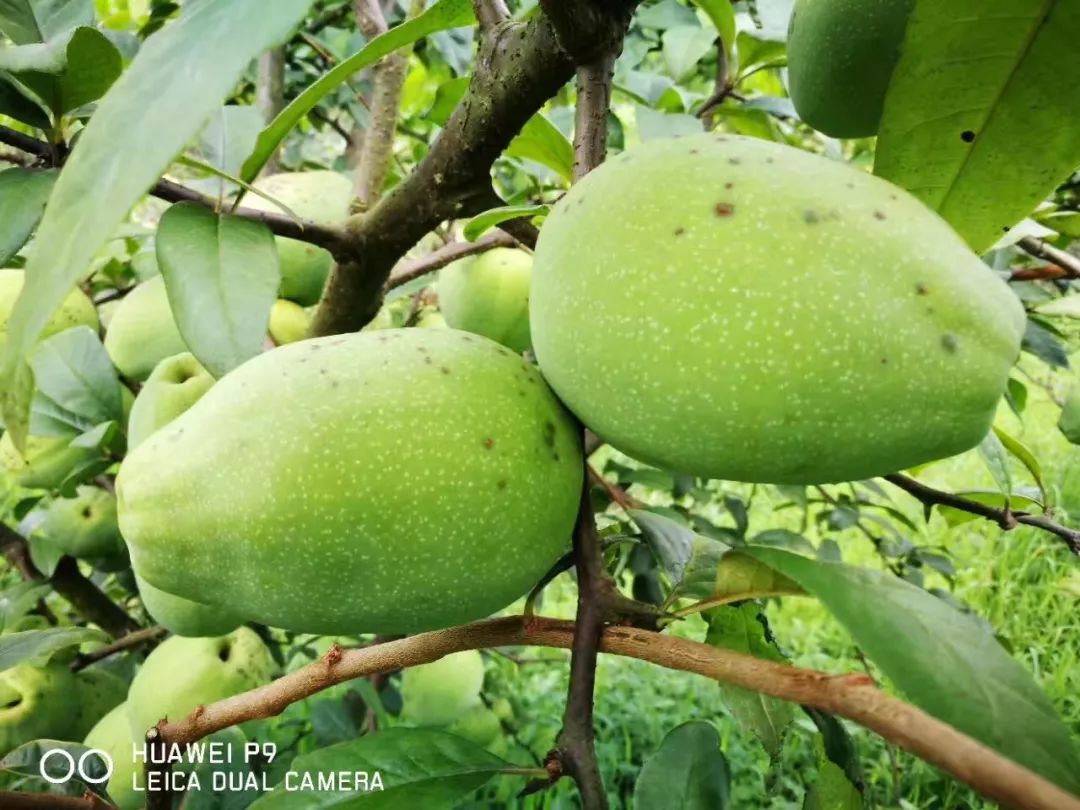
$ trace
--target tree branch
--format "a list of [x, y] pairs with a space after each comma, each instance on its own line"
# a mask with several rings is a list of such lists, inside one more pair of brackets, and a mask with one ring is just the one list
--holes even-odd
[[934, 489], [904, 475], [894, 474], [883, 476], [886, 480], [905, 491], [927, 506], [944, 505], [991, 520], [1004, 530], [1010, 530], [1021, 524], [1039, 528], [1061, 538], [1073, 553], [1080, 556], [1080, 531], [1076, 531], [1062, 525], [1044, 515], [1035, 515], [1024, 512], [1015, 512], [1009, 509], [993, 507], [953, 494]]
[[1048, 244], [1039, 239], [1030, 236], [1021, 238], [1016, 245], [1032, 256], [1051, 262], [1065, 271], [1063, 275], [1069, 278], [1080, 278], [1080, 258], [1070, 253]]
[[496, 230], [472, 242], [452, 242], [427, 255], [400, 264], [391, 275], [384, 288], [388, 291], [408, 283], [422, 276], [436, 271], [462, 258], [484, 252], [497, 247], [513, 248], [519, 246], [517, 240], [501, 230]]
[[155, 642], [169, 633], [165, 627], [155, 626], [134, 631], [123, 636], [111, 643], [93, 651], [79, 654], [72, 663], [70, 668], [74, 671], [78, 671], [120, 652]]
[[[273, 120], [284, 107], [285, 82], [284, 77], [286, 59], [285, 46], [280, 46], [271, 49], [262, 54], [257, 61], [255, 92], [255, 104], [266, 123]], [[276, 150], [264, 167], [263, 174], [274, 174], [279, 170], [278, 153]]]
[[510, 13], [504, 0], [473, 0], [474, 11], [481, 31], [486, 32], [495, 28], [500, 24], [510, 19]]
[[[631, 627], [607, 627], [600, 643], [601, 652], [636, 658], [675, 670], [686, 671], [849, 718], [964, 782], [992, 800], [1020, 810], [1080, 810], [1080, 801], [1037, 775], [915, 707], [883, 692], [864, 674], [832, 675], [756, 658], [722, 648]], [[253, 719], [276, 716], [290, 704], [342, 682], [367, 675], [429, 663], [451, 653], [472, 649], [524, 645], [572, 648], [574, 624], [553, 619], [512, 617], [484, 621], [347, 651], [334, 647], [321, 659], [260, 688], [199, 708], [183, 720], [159, 725], [162, 738], [169, 743], [191, 743], [219, 730]]]
[[610, 107], [615, 54], [609, 54], [577, 69], [577, 100], [575, 112], [575, 127], [574, 142], [575, 154], [574, 177], [575, 182], [605, 160], [607, 150], [608, 116]]

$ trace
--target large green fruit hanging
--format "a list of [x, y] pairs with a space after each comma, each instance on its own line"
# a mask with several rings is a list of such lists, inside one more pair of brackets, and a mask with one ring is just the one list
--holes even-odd
[[535, 370], [509, 350], [479, 336], [451, 330], [402, 329], [300, 341], [260, 355], [222, 379], [189, 411], [153, 435], [124, 460], [117, 483], [121, 529], [141, 578], [169, 593], [209, 604], [222, 604], [246, 618], [301, 632], [412, 632], [480, 618], [500, 609], [529, 590], [566, 549], [579, 498], [583, 464], [576, 427]]
[[546, 221], [537, 246], [530, 297], [534, 351], [550, 384], [582, 421], [620, 450], [654, 465], [703, 476], [756, 482], [817, 483], [872, 477], [967, 450], [985, 436], [1018, 350], [1026, 319], [1016, 298], [941, 219], [904, 191], [843, 164], [771, 142], [730, 136], [704, 135], [649, 143], [596, 169], [566, 195]]
[[788, 81], [792, 100], [801, 118], [816, 129], [834, 137], [868, 137], [877, 133], [890, 80], [897, 63], [914, 0], [796, 0], [788, 40]]

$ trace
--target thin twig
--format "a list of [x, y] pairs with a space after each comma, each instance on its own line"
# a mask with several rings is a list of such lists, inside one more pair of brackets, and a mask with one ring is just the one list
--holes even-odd
[[126, 634], [115, 641], [98, 649], [78, 655], [71, 665], [72, 671], [78, 671], [117, 653], [155, 642], [169, 633], [165, 627], [156, 626], [139, 630]]
[[1080, 556], [1080, 531], [1076, 531], [1062, 525], [1044, 515], [1036, 515], [1024, 512], [990, 506], [950, 493], [934, 489], [904, 475], [895, 474], [884, 476], [885, 480], [904, 490], [927, 506], [939, 505], [948, 506], [992, 521], [1005, 531], [1010, 530], [1021, 524], [1036, 527], [1055, 535], [1064, 541], [1072, 553]]
[[1051, 262], [1064, 271], [1064, 275], [1069, 278], [1080, 278], [1080, 258], [1070, 253], [1048, 244], [1041, 240], [1034, 237], [1029, 236], [1021, 238], [1016, 245], [1032, 256]]
[[[863, 674], [832, 675], [765, 660], [681, 638], [630, 627], [606, 627], [600, 645], [601, 652], [641, 659], [668, 668], [693, 673], [849, 718], [966, 783], [990, 799], [1017, 810], [1080, 810], [1080, 801], [1039, 776], [917, 708], [881, 691]], [[194, 742], [214, 732], [253, 719], [276, 716], [289, 705], [336, 684], [373, 673], [416, 666], [462, 650], [525, 645], [571, 648], [574, 636], [574, 623], [552, 619], [512, 617], [478, 622], [345, 652], [333, 650], [322, 658], [263, 687], [197, 709], [185, 719], [159, 726], [164, 740], [174, 743]]]
[[625, 511], [641, 508], [642, 504], [635, 499], [620, 487], [610, 482], [591, 464], [586, 464], [590, 477], [605, 490], [613, 502], [619, 506]]
[[452, 242], [425, 256], [404, 262], [392, 273], [384, 289], [388, 291], [408, 283], [422, 276], [436, 271], [462, 258], [490, 250], [497, 247], [505, 247], [510, 248], [518, 246], [517, 240], [501, 230], [496, 230], [472, 242]]

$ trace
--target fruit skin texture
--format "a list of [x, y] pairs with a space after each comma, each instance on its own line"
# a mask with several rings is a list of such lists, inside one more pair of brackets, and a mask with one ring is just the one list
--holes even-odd
[[877, 133], [891, 76], [899, 59], [906, 27], [915, 0], [797, 0], [791, 20], [788, 41], [789, 90], [796, 109], [804, 121], [825, 134], [840, 138], [869, 137]]
[[242, 626], [230, 635], [212, 638], [198, 638], [170, 637], [150, 654], [133, 680], [128, 694], [127, 711], [132, 733], [139, 736], [164, 717], [173, 720], [182, 719], [198, 706], [220, 700], [267, 683], [273, 671], [273, 662], [269, 651], [255, 632]]
[[84, 743], [86, 747], [103, 751], [111, 758], [114, 769], [107, 786], [108, 794], [120, 810], [137, 810], [142, 807], [145, 793], [135, 791], [133, 787], [133, 777], [137, 768], [142, 767], [142, 761], [135, 762], [133, 756], [133, 747], [136, 742], [136, 736], [132, 730], [128, 717], [126, 703], [121, 703], [101, 719], [86, 736]]
[[123, 554], [124, 545], [118, 529], [116, 500], [115, 496], [101, 488], [90, 486], [78, 486], [74, 498], [57, 498], [48, 506], [40, 529], [51, 543], [68, 555], [81, 558], [97, 558]]
[[180, 334], [170, 309], [163, 277], [157, 276], [140, 284], [126, 296], [113, 314], [103, 343], [115, 366], [124, 376], [140, 381], [146, 379], [161, 360], [188, 350]]
[[129, 452], [143, 442], [154, 432], [174, 419], [189, 408], [211, 388], [215, 381], [208, 371], [189, 353], [185, 352], [165, 359], [158, 363], [135, 399], [128, 422], [128, 448]]
[[126, 457], [117, 479], [121, 530], [141, 576], [156, 587], [189, 599], [211, 602], [228, 593], [228, 606], [246, 618], [290, 630], [313, 633], [410, 632], [452, 625], [489, 615], [526, 593], [566, 549], [580, 494], [582, 466], [578, 429], [531, 365], [486, 338], [452, 330], [395, 329], [301, 341], [257, 356], [223, 378], [195, 406]]
[[483, 335], [521, 353], [530, 347], [528, 308], [529, 282], [533, 260], [525, 251], [508, 248], [496, 248], [477, 255], [460, 259], [442, 270], [439, 277], [438, 290], [440, 309], [450, 327]]
[[71, 447], [69, 438], [28, 436], [25, 456], [19, 453], [12, 442], [10, 434], [6, 433], [0, 439], [0, 466], [12, 475], [14, 481], [21, 486], [28, 488], [53, 489], [59, 486], [77, 465], [96, 457], [99, 452], [90, 448]]
[[[332, 171], [312, 171], [308, 172], [275, 174], [257, 181], [254, 186], [287, 206], [300, 218], [321, 225], [334, 225], [347, 218], [353, 194], [352, 183], [347, 177]], [[332, 264], [332, 257], [328, 251], [308, 243], [283, 237], [276, 237], [280, 262], [281, 278], [280, 297], [308, 306], [318, 302]], [[243, 207], [282, 214], [280, 208], [264, 198], [249, 193], [243, 199]]]
[[62, 739], [68, 736], [72, 728], [74, 715], [72, 703], [78, 685], [75, 676], [65, 663], [53, 662], [45, 666], [22, 664], [0, 672], [0, 757], [28, 741], [43, 738]]
[[136, 574], [135, 577], [140, 596], [147, 612], [160, 624], [176, 635], [190, 637], [211, 637], [225, 635], [237, 629], [243, 622], [242, 618], [234, 614], [226, 608], [197, 602], [173, 595], [154, 587]]
[[744, 137], [707, 135], [650, 142], [595, 169], [568, 193], [544, 224], [535, 256], [531, 301], [534, 352], [551, 386], [586, 425], [623, 452], [656, 466], [706, 477], [753, 482], [807, 484], [864, 479], [958, 453], [978, 444], [989, 428], [1024, 330], [1025, 316], [1017, 299], [941, 219], [905, 192], [862, 172], [793, 148]]
[[272, 307], [269, 320], [268, 332], [276, 345], [283, 345], [304, 339], [311, 324], [312, 317], [304, 308], [292, 301], [279, 298]]
[[[85, 325], [96, 331], [100, 328], [97, 313], [92, 302], [81, 290], [74, 289], [64, 300], [45, 326], [38, 340], [43, 340], [66, 329], [81, 325]], [[6, 344], [9, 317], [24, 284], [24, 271], [15, 269], [0, 269], [0, 351]]]
[[474, 649], [450, 654], [430, 663], [408, 668], [403, 672], [401, 685], [402, 707], [402, 720], [418, 726], [446, 726], [459, 720], [472, 708], [480, 703], [480, 695], [484, 678], [484, 664], [481, 654]]
[[118, 705], [125, 701], [128, 689], [127, 683], [116, 675], [99, 667], [90, 667], [76, 673], [77, 686], [74, 724], [68, 738], [80, 740], [105, 716]]

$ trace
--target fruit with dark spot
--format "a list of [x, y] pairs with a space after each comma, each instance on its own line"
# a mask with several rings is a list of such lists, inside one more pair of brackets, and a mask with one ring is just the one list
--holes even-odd
[[81, 740], [94, 726], [97, 722], [118, 705], [124, 702], [128, 689], [128, 684], [115, 674], [99, 666], [92, 666], [79, 671], [76, 676], [75, 709], [72, 728], [67, 738]]
[[[351, 181], [343, 175], [332, 171], [313, 171], [297, 173], [278, 173], [257, 181], [253, 186], [275, 200], [282, 203], [301, 219], [323, 226], [338, 224], [347, 217], [353, 194]], [[276, 240], [280, 262], [281, 280], [280, 296], [306, 306], [317, 303], [333, 262], [331, 255], [327, 250], [310, 243], [278, 236]], [[279, 214], [284, 214], [280, 206], [252, 192], [243, 197], [242, 206]]]
[[[155, 587], [181, 597], [211, 604], [227, 593], [229, 608], [248, 619], [302, 633], [415, 632], [485, 617], [524, 595], [565, 551], [577, 509], [582, 473], [580, 440], [574, 422], [535, 370], [484, 338], [456, 331], [408, 328], [301, 341], [259, 355], [224, 377], [187, 412], [153, 435], [124, 460], [117, 481], [121, 528], [139, 575]], [[495, 499], [498, 480], [515, 482]], [[347, 598], [312, 599], [312, 594], [348, 594]], [[520, 375], [534, 381], [520, 397]], [[565, 460], [551, 463], [553, 449]], [[334, 374], [319, 374], [323, 362]]]
[[498, 342], [519, 353], [529, 348], [528, 292], [532, 258], [526, 251], [507, 248], [496, 248], [474, 256], [466, 257], [451, 264], [441, 271], [438, 284], [440, 310], [451, 327], [482, 335]]
[[[619, 162], [601, 165], [567, 193], [544, 224], [536, 251], [531, 294], [532, 339], [542, 372], [563, 401], [597, 434], [630, 456], [663, 468], [702, 476], [747, 481], [806, 484], [869, 478], [963, 451], [977, 444], [987, 432], [1019, 348], [1026, 318], [1016, 297], [938, 216], [913, 197], [881, 180], [835, 161], [763, 140], [730, 136], [723, 142], [706, 136], [649, 142], [636, 149], [632, 169]], [[738, 214], [722, 221], [714, 217], [715, 189], [728, 177], [740, 188]], [[565, 215], [566, 208], [585, 190], [597, 202]], [[803, 219], [808, 209], [831, 212], [813, 225]], [[675, 227], [688, 227], [693, 240], [672, 240]], [[888, 213], [887, 223], [867, 215], [874, 209]], [[953, 350], [942, 350], [945, 333]]]
[[876, 134], [892, 74], [900, 56], [904, 35], [915, 0], [797, 0], [792, 14], [787, 45], [789, 91], [797, 111], [804, 121], [825, 134], [840, 138], [868, 137]]
[[76, 677], [65, 662], [54, 661], [42, 667], [25, 663], [0, 671], [0, 757], [28, 741], [42, 738], [63, 739], [69, 736], [75, 724], [74, 699], [78, 685]]
[[80, 558], [108, 557], [123, 553], [124, 547], [118, 528], [116, 498], [110, 492], [95, 486], [78, 486], [74, 497], [58, 497], [48, 506], [38, 530], [50, 543], [65, 554]]

